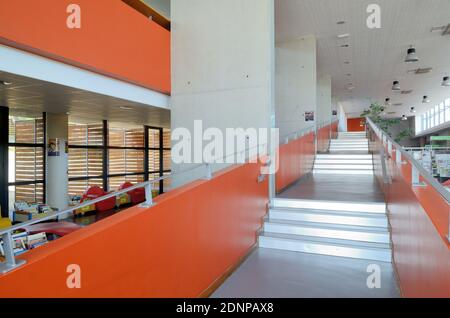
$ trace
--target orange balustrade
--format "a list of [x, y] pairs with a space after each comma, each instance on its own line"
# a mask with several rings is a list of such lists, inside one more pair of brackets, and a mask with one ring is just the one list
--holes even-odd
[[312, 170], [315, 153], [315, 145], [314, 143], [315, 133], [310, 133], [290, 142], [287, 144], [281, 145], [279, 149], [279, 168], [276, 174], [276, 191], [280, 192], [287, 187], [295, 182], [303, 176]]
[[[166, 94], [170, 94], [170, 32], [149, 19], [120, 0], [79, 0], [75, 1], [67, 0], [48, 0], [32, 1], [16, 0], [12, 1], [0, 0], [0, 43], [95, 72], [146, 87]], [[70, 14], [67, 10], [68, 6], [75, 3], [81, 7], [81, 29], [68, 29], [66, 22]]]
[[[257, 234], [267, 210], [268, 185], [267, 180], [258, 184], [260, 164], [246, 164], [232, 167], [217, 173], [212, 180], [197, 181], [158, 197], [154, 206], [150, 208], [131, 208], [29, 252], [20, 257], [28, 263], [0, 277], [0, 297], [198, 297], [247, 254], [257, 242]], [[78, 264], [81, 270], [81, 289], [69, 289], [66, 283], [68, 277], [67, 268], [69, 264]]]
[[[432, 186], [422, 187], [411, 187], [411, 163], [404, 158], [406, 164], [398, 165], [395, 161], [395, 149], [388, 161], [387, 167], [392, 179], [392, 183], [388, 184], [383, 183], [380, 166], [376, 174], [385, 192], [389, 214], [392, 236], [394, 262], [396, 267], [402, 292], [405, 297], [450, 297], [450, 245], [447, 240], [450, 208], [447, 202]], [[382, 145], [378, 137], [374, 134], [375, 142], [371, 144], [372, 149], [379, 149], [383, 147], [387, 153], [388, 148]]]

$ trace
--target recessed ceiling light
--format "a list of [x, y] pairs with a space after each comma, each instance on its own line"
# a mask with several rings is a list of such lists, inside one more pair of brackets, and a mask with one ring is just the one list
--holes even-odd
[[401, 89], [399, 82], [400, 81], [394, 81], [393, 83], [392, 90], [395, 91], [400, 91]]
[[349, 76], [353, 76], [352, 75], [351, 73], [349, 73], [345, 75]]
[[390, 106], [391, 105], [390, 98], [386, 98], [385, 100], [385, 104], [386, 106]]
[[416, 113], [415, 107], [411, 107], [410, 112], [412, 113]]
[[342, 20], [337, 22], [338, 25], [342, 25], [346, 23], [346, 21]]
[[409, 119], [405, 116], [407, 115], [402, 115], [402, 119], [400, 120], [405, 121], [407, 121]]
[[7, 86], [13, 84], [11, 82], [5, 81], [0, 81], [0, 84], [3, 85]]
[[343, 33], [345, 34], [340, 34], [336, 36], [340, 39], [347, 38], [351, 35], [348, 33]]
[[450, 86], [450, 78], [449, 76], [445, 76], [443, 79], [442, 86], [446, 87]]
[[344, 44], [339, 46], [342, 48], [347, 48], [351, 45], [347, 44]]
[[344, 61], [344, 64], [348, 64], [347, 65], [351, 63], [348, 61]]
[[412, 45], [407, 51], [407, 55], [405, 59], [406, 64], [407, 63], [411, 63], [418, 62], [419, 60], [416, 54], [416, 50], [415, 49]]
[[120, 106], [120, 109], [125, 110], [131, 110], [134, 108], [127, 106]]
[[423, 100], [422, 103], [430, 103], [430, 98], [429, 100], [428, 96], [423, 96]]

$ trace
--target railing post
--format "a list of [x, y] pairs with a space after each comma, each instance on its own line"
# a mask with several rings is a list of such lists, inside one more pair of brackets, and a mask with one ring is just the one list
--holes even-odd
[[211, 164], [207, 163], [205, 167], [206, 168], [206, 172], [205, 179], [207, 180], [211, 180], [212, 178], [212, 173]]
[[10, 271], [19, 266], [23, 265], [26, 262], [23, 260], [16, 260], [14, 255], [14, 251], [11, 232], [7, 232], [2, 235], [4, 253], [5, 255], [5, 262], [1, 263], [0, 266], [0, 273], [5, 273]]
[[416, 167], [415, 168], [414, 164], [411, 164], [411, 170], [412, 168], [411, 174], [412, 182], [412, 186], [418, 187], [422, 186], [426, 186], [426, 184], [422, 182], [420, 182], [420, 174]]
[[148, 182], [145, 186], [144, 188], [145, 190], [145, 195], [146, 201], [138, 206], [145, 208], [146, 208], [150, 207], [154, 205], [153, 199], [152, 188], [152, 183]]

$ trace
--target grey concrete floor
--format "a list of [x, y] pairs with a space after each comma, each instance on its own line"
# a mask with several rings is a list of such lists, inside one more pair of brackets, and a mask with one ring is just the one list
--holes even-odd
[[[343, 298], [384, 298], [399, 297], [400, 295], [392, 265], [388, 263], [309, 254], [270, 249], [257, 248], [250, 256], [225, 282], [211, 297], [216, 298]], [[381, 269], [381, 289], [369, 289], [366, 284], [369, 274], [366, 267], [371, 264], [378, 264]]]
[[331, 174], [321, 175], [319, 174], [315, 175], [311, 174], [306, 176], [283, 192], [277, 197], [286, 198], [309, 199], [340, 201], [363, 202], [384, 202], [384, 195], [374, 176], [366, 175], [335, 175]]

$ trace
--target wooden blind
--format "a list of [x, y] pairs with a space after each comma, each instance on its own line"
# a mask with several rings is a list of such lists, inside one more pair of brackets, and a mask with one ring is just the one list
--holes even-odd
[[[44, 180], [44, 149], [41, 147], [23, 147], [19, 145], [9, 150], [14, 152], [15, 162], [15, 182], [32, 182]], [[18, 120], [10, 119], [9, 123], [10, 129], [10, 142], [14, 142], [17, 144], [23, 143], [32, 144], [44, 144], [44, 128], [43, 119], [28, 119]], [[15, 201], [24, 201], [30, 203], [42, 203], [44, 200], [43, 184], [32, 184], [28, 185], [15, 186]]]
[[80, 145], [99, 146], [103, 145], [103, 123], [85, 124], [74, 124], [72, 122], [69, 126], [69, 145]]

